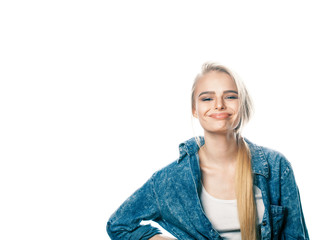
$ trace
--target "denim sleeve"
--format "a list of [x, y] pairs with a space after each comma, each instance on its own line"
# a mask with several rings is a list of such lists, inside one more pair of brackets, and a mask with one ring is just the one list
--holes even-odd
[[283, 171], [281, 177], [281, 204], [287, 209], [285, 222], [284, 223], [284, 227], [282, 230], [282, 239], [292, 239], [309, 240], [307, 228], [305, 222], [301, 204], [299, 190], [297, 186], [292, 168], [289, 162], [286, 159], [286, 166]]
[[140, 224], [142, 220], [153, 220], [159, 217], [160, 215], [156, 197], [154, 190], [153, 183], [154, 174], [147, 182], [127, 199], [112, 215], [108, 221], [106, 228], [109, 235], [111, 239], [120, 239], [124, 240], [131, 239], [131, 240], [138, 239], [146, 240], [152, 237], [157, 234], [162, 233], [158, 229], [149, 225], [144, 225]]

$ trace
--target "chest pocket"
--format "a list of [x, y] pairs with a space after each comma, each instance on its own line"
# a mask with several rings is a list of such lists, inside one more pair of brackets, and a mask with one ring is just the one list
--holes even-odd
[[272, 239], [279, 239], [280, 233], [285, 217], [285, 211], [286, 211], [285, 207], [276, 205], [270, 205], [270, 210], [272, 221]]

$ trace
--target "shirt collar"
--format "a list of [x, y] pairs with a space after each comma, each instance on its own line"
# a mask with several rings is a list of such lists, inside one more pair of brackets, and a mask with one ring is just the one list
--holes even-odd
[[[267, 179], [269, 176], [269, 168], [268, 163], [265, 157], [264, 152], [262, 147], [255, 144], [248, 140], [249, 139], [244, 138], [245, 141], [248, 145], [251, 153], [252, 159], [252, 165], [253, 173], [255, 174], [259, 174], [265, 176]], [[205, 142], [205, 140], [203, 136], [197, 136], [189, 139], [179, 144], [179, 157], [177, 161], [179, 163], [181, 162], [183, 158], [187, 155], [194, 155]]]

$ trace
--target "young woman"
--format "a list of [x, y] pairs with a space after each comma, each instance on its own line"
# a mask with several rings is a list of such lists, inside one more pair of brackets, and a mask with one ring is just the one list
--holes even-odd
[[140, 225], [141, 220], [152, 220], [158, 223], [179, 240], [232, 239], [254, 240], [259, 239], [309, 239], [301, 206], [299, 193], [291, 166], [285, 157], [280, 153], [271, 149], [257, 145], [241, 136], [241, 129], [248, 121], [251, 115], [252, 105], [247, 91], [243, 83], [226, 67], [212, 63], [205, 63], [200, 74], [195, 79], [192, 90], [192, 113], [199, 121], [204, 131], [204, 136], [194, 137], [180, 144], [179, 149], [180, 155], [178, 159], [169, 165], [154, 173], [150, 179], [130, 197], [124, 202], [110, 218], [107, 224], [107, 231], [111, 239], [172, 239], [161, 235], [160, 231], [150, 225]]

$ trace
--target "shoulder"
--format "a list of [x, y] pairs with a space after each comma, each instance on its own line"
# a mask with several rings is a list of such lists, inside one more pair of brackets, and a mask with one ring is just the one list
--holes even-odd
[[187, 179], [189, 176], [193, 165], [196, 165], [196, 158], [194, 157], [199, 148], [198, 144], [203, 144], [203, 136], [197, 139], [194, 137], [180, 143], [177, 147], [179, 155], [177, 159], [170, 163], [166, 166], [154, 173], [154, 181], [160, 184], [166, 184], [172, 182], [180, 181], [182, 179]]
[[291, 171], [292, 173], [292, 167], [290, 162], [284, 154], [277, 150], [266, 146], [256, 144], [252, 142], [247, 139], [244, 140], [248, 143], [250, 149], [253, 161], [253, 164], [258, 165], [262, 165], [267, 167], [270, 175], [275, 175], [277, 174], [282, 178], [289, 174]]
[[160, 169], [153, 174], [154, 180], [155, 181], [158, 183], [164, 183], [170, 181], [175, 181], [185, 174], [185, 173], [188, 169], [188, 166], [187, 161], [179, 161], [179, 159], [177, 159], [170, 163], [166, 166]]
[[268, 162], [271, 167], [271, 172], [273, 172], [278, 171], [281, 179], [282, 180], [291, 174], [293, 174], [293, 171], [291, 163], [284, 154], [280, 152], [277, 150], [270, 148], [261, 146], [267, 158]]

